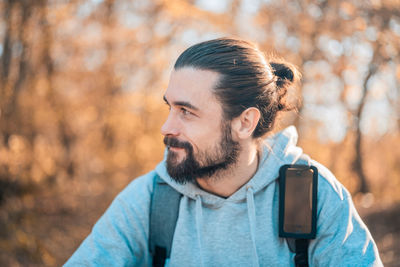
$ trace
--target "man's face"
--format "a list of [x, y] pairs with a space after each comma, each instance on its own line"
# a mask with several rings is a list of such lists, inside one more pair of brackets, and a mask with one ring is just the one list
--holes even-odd
[[236, 163], [240, 148], [238, 143], [232, 139], [230, 123], [223, 121], [223, 115], [221, 104], [215, 97], [212, 90], [219, 78], [219, 74], [215, 72], [195, 69], [191, 68], [183, 68], [172, 72], [169, 85], [166, 91], [164, 98], [170, 109], [169, 115], [161, 130], [164, 137], [164, 142], [167, 146], [168, 150], [167, 163], [167, 170], [171, 177], [181, 184], [189, 181], [193, 181], [197, 178], [207, 178], [219, 171], [226, 169]]

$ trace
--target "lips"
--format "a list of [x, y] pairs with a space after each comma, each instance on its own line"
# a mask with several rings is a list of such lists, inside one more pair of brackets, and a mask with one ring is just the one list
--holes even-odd
[[178, 147], [168, 146], [168, 149], [171, 150], [175, 150], [179, 151], [180, 150], [184, 150], [184, 148]]

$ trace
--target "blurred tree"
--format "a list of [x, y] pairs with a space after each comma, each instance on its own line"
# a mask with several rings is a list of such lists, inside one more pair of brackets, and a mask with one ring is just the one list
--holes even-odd
[[152, 1], [104, 0], [69, 1], [35, 0], [5, 0], [0, 3], [0, 57], [0, 206], [0, 265], [20, 265], [39, 264], [47, 266], [60, 265], [72, 252], [113, 197], [134, 177], [153, 168], [163, 156], [162, 138], [159, 131], [168, 111], [164, 106], [162, 97], [173, 62], [183, 49], [202, 40], [229, 35], [256, 41], [268, 55], [281, 56], [299, 66], [303, 73], [303, 103], [299, 117], [287, 116], [281, 126], [295, 122], [301, 132], [300, 141], [306, 152], [328, 166], [353, 193], [371, 191], [379, 201], [399, 202], [400, 179], [399, 158], [400, 149], [392, 149], [400, 140], [400, 73], [398, 52], [400, 45], [400, 6], [398, 0], [374, 0], [370, 2], [322, 0], [294, 1], [229, 0], [213, 1], [156, 0]]

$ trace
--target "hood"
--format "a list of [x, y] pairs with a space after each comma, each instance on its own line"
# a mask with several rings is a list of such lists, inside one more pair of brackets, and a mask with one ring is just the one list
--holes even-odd
[[[302, 149], [296, 146], [298, 138], [297, 132], [295, 126], [291, 126], [263, 140], [262, 145], [260, 161], [257, 172], [255, 174], [248, 182], [228, 198], [231, 201], [239, 202], [246, 200], [246, 191], [250, 186], [255, 194], [266, 187], [278, 177], [279, 169], [283, 164], [292, 164], [297, 161], [302, 154]], [[167, 183], [177, 191], [190, 198], [195, 199], [200, 195], [203, 203], [204, 204], [214, 206], [220, 206], [226, 199], [207, 192], [198, 187], [197, 185], [192, 183], [180, 184], [176, 182], [168, 175], [165, 164], [166, 153], [163, 161], [157, 165], [156, 170], [157, 174]]]

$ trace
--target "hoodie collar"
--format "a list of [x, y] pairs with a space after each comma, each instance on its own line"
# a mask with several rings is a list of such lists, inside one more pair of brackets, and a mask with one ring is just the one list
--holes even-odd
[[260, 161], [257, 172], [255, 174], [250, 180], [227, 199], [214, 195], [203, 190], [193, 183], [180, 184], [176, 182], [168, 175], [165, 164], [165, 159], [157, 165], [156, 170], [157, 173], [162, 179], [176, 190], [189, 198], [195, 199], [200, 195], [203, 203], [203, 204], [213, 206], [220, 206], [226, 201], [240, 202], [245, 200], [246, 198], [247, 189], [251, 188], [254, 193], [255, 194], [270, 184], [278, 177], [279, 169], [282, 165], [293, 163], [301, 156], [302, 152], [301, 148], [296, 147], [298, 136], [295, 126], [291, 126], [265, 139], [262, 144]]

